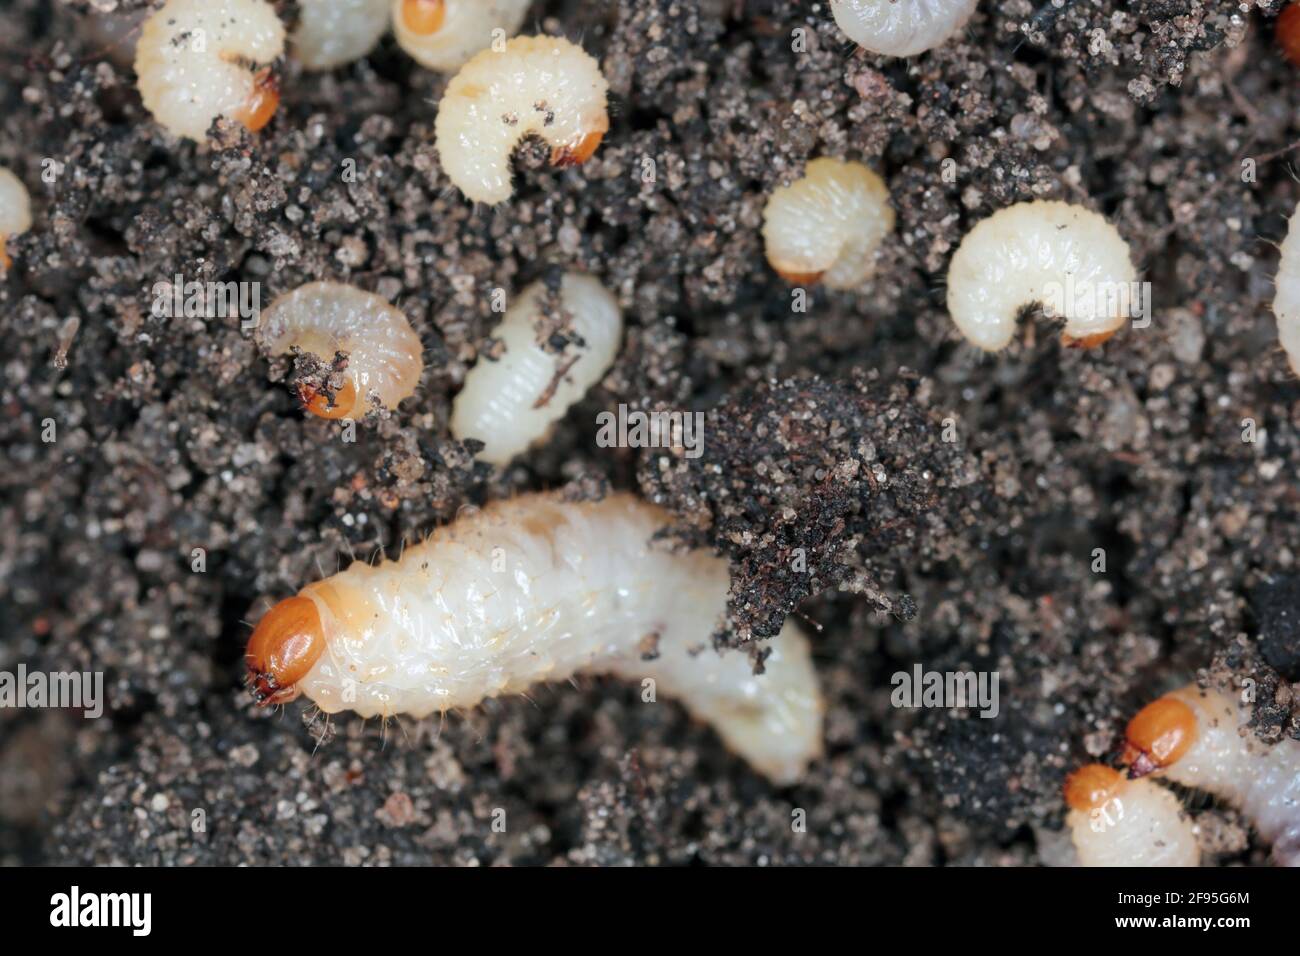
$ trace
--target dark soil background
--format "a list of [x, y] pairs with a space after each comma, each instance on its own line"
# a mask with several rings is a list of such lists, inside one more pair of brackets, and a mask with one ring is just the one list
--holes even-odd
[[[260, 135], [218, 122], [211, 146], [170, 142], [139, 104], [129, 61], [95, 12], [141, 8], [136, 0], [0, 1], [0, 158], [33, 192], [35, 228], [9, 244], [16, 264], [0, 285], [0, 670], [104, 670], [110, 711], [99, 721], [60, 711], [0, 710], [0, 860], [8, 863], [575, 864], [1038, 864], [1064, 816], [1059, 782], [1080, 761], [1113, 758], [1120, 730], [1137, 707], [1206, 669], [1259, 681], [1259, 735], [1300, 737], [1297, 556], [1300, 387], [1279, 349], [1270, 308], [1276, 248], [1297, 201], [1297, 71], [1276, 52], [1273, 2], [986, 0], [957, 41], [908, 61], [854, 54], [822, 0], [639, 0], [535, 3], [531, 24], [584, 42], [612, 82], [612, 129], [593, 161], [571, 172], [546, 168], [544, 149], [522, 149], [512, 202], [473, 209], [441, 173], [431, 132], [445, 78], [418, 68], [387, 38], [370, 58], [320, 76], [284, 63], [282, 108]], [[453, 518], [461, 507], [535, 488], [597, 495], [607, 486], [631, 489], [674, 510], [684, 537], [721, 547], [734, 562], [731, 643], [761, 642], [793, 608], [819, 627], [814, 648], [827, 699], [826, 754], [797, 788], [774, 789], [673, 704], [643, 705], [635, 689], [608, 680], [546, 688], [429, 724], [304, 721], [308, 704], [258, 712], [242, 688], [242, 645], [266, 601]], [[1031, 313], [1016, 345], [991, 359], [960, 343], [944, 306], [944, 270], [963, 233], [1001, 206], [1040, 196], [1087, 203], [1115, 221], [1153, 287], [1154, 321], [1089, 352], [1063, 348], [1051, 323]], [[155, 319], [150, 289], [180, 272], [189, 280], [261, 281], [262, 301], [317, 277], [349, 281], [398, 301], [429, 350], [418, 395], [359, 426], [354, 444], [298, 408], [287, 362], [268, 363], [236, 319]], [[544, 447], [493, 473], [448, 436], [449, 403], [492, 330], [491, 289], [517, 290], [557, 265], [592, 271], [620, 298], [630, 327], [617, 365]], [[818, 154], [863, 159], [884, 174], [899, 216], [875, 282], [853, 294], [815, 290], [806, 314], [764, 262], [759, 224], [766, 196]], [[708, 412], [703, 458], [595, 447], [594, 414], [619, 403]], [[998, 670], [1001, 715], [891, 708], [889, 676], [916, 664]], [[1235, 813], [1189, 794], [1211, 862], [1261, 864], [1267, 855]], [[806, 29], [807, 53], [791, 52], [793, 29]], [[206, 549], [206, 572], [191, 571], [192, 549]], [[807, 554], [808, 574], [791, 571], [795, 548]]]

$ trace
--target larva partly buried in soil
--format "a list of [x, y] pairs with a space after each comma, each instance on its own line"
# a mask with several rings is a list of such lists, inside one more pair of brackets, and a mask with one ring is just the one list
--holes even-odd
[[273, 7], [265, 0], [170, 0], [145, 21], [136, 47], [135, 70], [144, 105], [161, 125], [174, 135], [202, 142], [213, 120], [220, 116], [234, 118], [254, 132], [269, 123], [279, 104], [278, 84], [268, 64], [283, 54], [285, 30]]
[[969, 22], [978, 0], [830, 0], [831, 10], [837, 25], [852, 40], [870, 52], [897, 57], [913, 56], [941, 45]]
[[1193, 867], [1199, 865], [1200, 851], [1193, 824], [1183, 812], [1180, 801], [1174, 793], [1149, 780], [1130, 780], [1117, 770], [1100, 764], [1089, 764], [1077, 770], [1067, 778], [1064, 789], [1065, 798], [1070, 811], [1066, 820], [1080, 866]]
[[1200, 691], [1194, 683], [1154, 701], [1135, 716], [1126, 729], [1126, 758], [1131, 764], [1130, 776], [1158, 775], [1185, 786], [1203, 790], [1236, 807], [1249, 819], [1262, 839], [1273, 846], [1273, 858], [1280, 866], [1300, 867], [1300, 743], [1286, 738], [1271, 746], [1260, 741], [1247, 729], [1251, 709], [1239, 704], [1235, 696], [1220, 690]]
[[456, 397], [451, 418], [451, 430], [456, 439], [477, 438], [486, 444], [476, 457], [491, 464], [505, 464], [538, 440], [607, 372], [618, 351], [624, 323], [616, 300], [594, 277], [578, 273], [565, 273], [560, 282], [559, 305], [572, 319], [573, 340], [559, 353], [542, 348], [536, 327], [546, 286], [540, 280], [527, 287], [509, 308], [493, 334], [506, 348], [497, 360], [482, 358], [466, 376], [462, 391]]
[[874, 272], [876, 251], [894, 226], [894, 212], [890, 206], [888, 190], [882, 179], [867, 167], [859, 163], [821, 157], [808, 163], [805, 175], [791, 185], [775, 189], [765, 206], [763, 233], [768, 262], [779, 275], [795, 285], [806, 285], [821, 280], [831, 289], [849, 289], [858, 286]]
[[503, 31], [498, 36], [508, 38], [517, 31], [532, 0], [392, 0], [392, 13], [395, 36], [402, 49], [427, 69], [442, 72], [457, 70], [476, 54], [490, 46], [494, 39], [494, 31]]
[[390, 410], [414, 392], [423, 370], [422, 344], [403, 313], [378, 295], [338, 282], [311, 282], [278, 297], [261, 314], [259, 342], [270, 356], [283, 355], [295, 346], [329, 363], [339, 351], [348, 355], [342, 387], [332, 394], [322, 391], [300, 395], [309, 411], [321, 417], [359, 419], [367, 413], [371, 395]]
[[1273, 308], [1278, 328], [1279, 339], [1293, 372], [1300, 376], [1300, 206], [1289, 221], [1287, 234], [1280, 247], [1280, 258], [1275, 281], [1276, 287]]
[[793, 783], [821, 750], [823, 704], [806, 637], [790, 622], [769, 644], [762, 674], [755, 675], [748, 654], [713, 650], [710, 636], [724, 616], [730, 576], [725, 559], [697, 551], [675, 553], [651, 540], [668, 519], [668, 513], [621, 492], [597, 502], [568, 502], [552, 494], [528, 494], [489, 506], [439, 529], [396, 561], [372, 565], [360, 561], [273, 607], [256, 626], [246, 652], [250, 688], [259, 704], [282, 703], [303, 693], [327, 714], [350, 709], [364, 717], [406, 715], [418, 718], [475, 705], [487, 698], [522, 693], [536, 683], [604, 673], [640, 682], [653, 679], [655, 692], [681, 701], [692, 714], [712, 725], [728, 745], [776, 783]]
[[609, 127], [606, 81], [596, 60], [575, 44], [561, 37], [521, 36], [509, 40], [501, 52], [489, 48], [475, 55], [450, 81], [439, 105], [435, 126], [436, 147], [443, 167], [453, 184], [470, 200], [494, 204], [507, 200], [512, 194], [511, 161], [514, 150], [526, 136], [536, 135], [550, 145], [552, 166], [580, 165], [594, 154]]
[[7, 238], [26, 232], [31, 226], [32, 222], [30, 196], [23, 182], [8, 169], [0, 167], [0, 272], [7, 271], [12, 263], [6, 249]]
[[300, 0], [299, 22], [291, 37], [296, 56], [306, 69], [317, 71], [331, 70], [363, 57], [373, 49], [388, 27], [389, 0]]
[[1116, 332], [1129, 316], [1130, 292], [1137, 282], [1127, 243], [1104, 217], [1083, 207], [1058, 201], [1031, 201], [1006, 207], [978, 223], [962, 240], [949, 265], [947, 303], [949, 311], [962, 336], [982, 350], [999, 351], [1013, 339], [1018, 313], [1024, 306], [1059, 298], [1059, 306], [1051, 309], [1065, 319], [1064, 337], [1067, 344], [1088, 347], [1100, 344]]

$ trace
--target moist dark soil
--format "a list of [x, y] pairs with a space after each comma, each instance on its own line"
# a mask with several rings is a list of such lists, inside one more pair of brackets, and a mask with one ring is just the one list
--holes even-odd
[[[418, 67], [387, 37], [370, 57], [324, 75], [281, 62], [283, 104], [260, 134], [218, 120], [206, 145], [171, 140], [140, 105], [126, 42], [105, 24], [148, 5], [136, 0], [0, 1], [0, 158], [32, 191], [35, 228], [8, 243], [15, 264], [0, 283], [0, 670], [103, 671], [109, 707], [99, 720], [68, 711], [0, 709], [0, 860], [7, 863], [742, 864], [1038, 865], [1063, 824], [1062, 777], [1082, 761], [1114, 759], [1127, 717], [1158, 694], [1196, 678], [1257, 681], [1257, 735], [1300, 739], [1298, 610], [1300, 385], [1279, 349], [1271, 307], [1278, 243], [1299, 197], [1297, 75], [1272, 38], [1280, 1], [987, 0], [955, 41], [907, 61], [862, 54], [840, 34], [824, 0], [640, 0], [534, 3], [533, 29], [582, 40], [612, 84], [611, 130], [593, 159], [572, 171], [548, 168], [544, 149], [519, 151], [514, 198], [494, 209], [465, 202], [440, 168], [431, 131], [446, 78]], [[312, 719], [308, 702], [259, 711], [243, 688], [242, 645], [266, 606], [357, 557], [389, 556], [468, 506], [540, 488], [596, 497], [609, 488], [632, 490], [673, 512], [672, 534], [732, 561], [731, 615], [714, 640], [756, 651], [790, 613], [806, 622], [827, 700], [826, 752], [797, 787], [773, 788], [674, 703], [642, 704], [636, 688], [602, 679], [555, 686], [427, 723]], [[1153, 320], [1092, 350], [1065, 348], [1053, 322], [1030, 309], [1011, 348], [990, 358], [961, 343], [944, 305], [946, 263], [965, 232], [1000, 207], [1038, 197], [1084, 203], [1114, 221], [1152, 287]], [[492, 289], [516, 290], [563, 267], [593, 272], [620, 299], [629, 329], [615, 366], [539, 448], [494, 471], [449, 435], [449, 408], [468, 368], [493, 346]], [[339, 424], [303, 415], [295, 383], [329, 387], [330, 362], [267, 358], [237, 318], [154, 317], [152, 289], [180, 273], [187, 281], [260, 282], [263, 303], [311, 279], [348, 281], [398, 302], [427, 348], [420, 389], [395, 412], [373, 412], [345, 442]], [[866, 161], [886, 178], [898, 217], [873, 281], [852, 293], [813, 288], [805, 311], [764, 261], [760, 228], [765, 197], [823, 154]], [[595, 414], [617, 406], [705, 412], [704, 455], [597, 447]], [[891, 674], [926, 668], [996, 670], [1001, 713], [891, 707]], [[1235, 811], [1201, 799], [1193, 804], [1210, 862], [1262, 864], [1268, 854]]]

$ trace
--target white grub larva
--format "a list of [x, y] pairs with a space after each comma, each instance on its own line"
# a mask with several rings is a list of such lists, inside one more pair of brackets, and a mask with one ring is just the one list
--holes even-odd
[[28, 191], [20, 179], [7, 169], [0, 167], [0, 271], [6, 271], [12, 263], [6, 249], [7, 238], [26, 232], [31, 226], [32, 222], [30, 199]]
[[1272, 845], [1276, 864], [1291, 867], [1300, 866], [1300, 743], [1288, 738], [1270, 746], [1260, 741], [1247, 729], [1251, 711], [1230, 694], [1219, 690], [1201, 691], [1193, 684], [1158, 699], [1138, 713], [1126, 728], [1126, 758], [1131, 764], [1130, 776], [1158, 775], [1182, 785], [1207, 792], [1238, 808], [1252, 823], [1262, 840]]
[[164, 128], [175, 135], [202, 142], [213, 120], [220, 116], [236, 119], [252, 131], [260, 130], [271, 118], [279, 103], [278, 85], [268, 65], [283, 53], [285, 30], [274, 9], [266, 0], [171, 0], [145, 21], [136, 49], [135, 70], [144, 105]]
[[1066, 822], [1081, 866], [1194, 867], [1199, 865], [1200, 851], [1193, 824], [1183, 812], [1178, 796], [1148, 779], [1129, 780], [1118, 771], [1100, 764], [1089, 764], [1067, 777], [1064, 792], [1070, 811]]
[[833, 289], [850, 289], [862, 284], [874, 271], [876, 250], [895, 225], [886, 185], [876, 173], [860, 163], [822, 157], [808, 163], [804, 177], [789, 186], [775, 188], [764, 209], [763, 234], [768, 262], [777, 273], [793, 284], [806, 285], [820, 280]]
[[525, 136], [537, 135], [551, 146], [551, 165], [568, 166], [584, 163], [596, 150], [609, 126], [607, 110], [607, 83], [596, 60], [572, 42], [560, 37], [522, 36], [509, 40], [500, 52], [489, 48], [477, 54], [452, 78], [439, 105], [435, 127], [436, 145], [442, 166], [454, 185], [469, 199], [496, 205], [512, 196], [511, 163], [514, 150]]
[[1279, 338], [1293, 372], [1300, 376], [1300, 227], [1300, 206], [1290, 219], [1287, 235], [1280, 247], [1280, 258], [1276, 279], [1276, 291], [1273, 306], [1278, 328]]
[[1007, 347], [1014, 335], [1017, 316], [1023, 307], [1053, 298], [1053, 311], [1065, 320], [1065, 343], [1089, 348], [1105, 341], [1124, 324], [1136, 275], [1127, 244], [1106, 218], [1081, 206], [1055, 201], [1035, 201], [1010, 205], [980, 222], [963, 238], [949, 265], [947, 307], [962, 336], [981, 349], [994, 352]]
[[308, 410], [320, 417], [358, 419], [366, 415], [371, 397], [391, 410], [414, 391], [423, 371], [422, 344], [403, 313], [378, 295], [344, 284], [333, 282], [311, 282], [276, 298], [261, 314], [259, 337], [263, 348], [272, 356], [288, 353], [295, 346], [329, 363], [339, 351], [347, 354], [344, 385], [331, 395], [324, 391], [300, 394]]
[[509, 37], [517, 31], [532, 0], [392, 0], [392, 13], [395, 36], [402, 49], [427, 69], [442, 72], [457, 70], [476, 54], [490, 46], [494, 39], [494, 31], [503, 31], [496, 36]]
[[913, 56], [941, 45], [969, 22], [978, 0], [831, 0], [831, 11], [838, 26], [849, 38], [870, 52], [897, 57]]
[[552, 494], [527, 494], [466, 515], [405, 552], [400, 560], [373, 565], [361, 561], [277, 604], [258, 623], [246, 651], [250, 688], [259, 704], [283, 703], [303, 693], [327, 714], [351, 709], [363, 717], [409, 715], [418, 718], [476, 705], [487, 698], [523, 693], [536, 683], [605, 674], [643, 683], [653, 679], [655, 692], [681, 701], [692, 714], [712, 725], [728, 745], [776, 783], [792, 783], [821, 751], [823, 706], [807, 640], [791, 622], [768, 646], [763, 673], [755, 675], [747, 653], [714, 651], [710, 634], [723, 622], [729, 582], [726, 560], [699, 551], [675, 552], [651, 539], [669, 521], [667, 513], [624, 493], [596, 502], [572, 503]]
[[297, 59], [309, 70], [331, 70], [363, 57], [372, 50], [388, 27], [389, 0], [300, 0], [300, 19], [291, 37]]
[[486, 444], [477, 457], [492, 464], [504, 464], [541, 438], [607, 372], [618, 351], [622, 333], [622, 317], [616, 300], [594, 277], [578, 273], [564, 273], [560, 283], [559, 304], [572, 319], [572, 339], [562, 353], [547, 351], [539, 342], [537, 325], [543, 309], [544, 282], [530, 284], [516, 299], [493, 334], [506, 348], [498, 360], [481, 359], [465, 378], [464, 386], [455, 400], [451, 421], [452, 434], [458, 439], [475, 438]]

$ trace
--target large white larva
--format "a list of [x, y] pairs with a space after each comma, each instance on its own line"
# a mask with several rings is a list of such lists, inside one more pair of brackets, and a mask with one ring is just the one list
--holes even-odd
[[213, 120], [220, 115], [236, 119], [255, 132], [266, 125], [280, 102], [276, 82], [268, 65], [283, 53], [285, 30], [275, 11], [266, 0], [171, 0], [145, 21], [136, 49], [135, 70], [143, 103], [161, 125], [174, 135], [202, 141]]
[[400, 46], [425, 68], [441, 72], [449, 72], [460, 68], [474, 55], [490, 46], [494, 39], [494, 31], [501, 30], [500, 37], [510, 37], [517, 31], [532, 0], [392, 0], [392, 12], [395, 36]]
[[251, 689], [259, 704], [281, 703], [303, 693], [328, 714], [350, 709], [365, 717], [407, 715], [419, 718], [477, 704], [487, 698], [521, 693], [540, 681], [562, 681], [579, 674], [609, 674], [640, 682], [653, 679], [656, 692], [680, 700], [692, 714], [710, 723], [731, 748], [777, 783], [793, 783], [821, 750], [823, 705], [806, 638], [790, 622], [771, 644], [762, 675], [755, 675], [747, 653], [714, 651], [710, 636], [725, 614], [729, 578], [726, 560], [698, 551], [676, 553], [651, 539], [668, 521], [667, 513], [624, 493], [596, 502], [569, 503], [554, 494], [531, 494], [491, 505], [442, 528], [396, 561], [373, 566], [361, 561], [275, 605], [256, 626], [246, 653]]
[[768, 262], [777, 273], [792, 283], [802, 285], [821, 280], [832, 289], [850, 289], [859, 285], [874, 272], [876, 251], [894, 226], [894, 213], [889, 204], [889, 193], [882, 179], [863, 164], [822, 157], [808, 163], [804, 177], [789, 186], [776, 188], [765, 206], [763, 233]]
[[1194, 867], [1199, 865], [1200, 851], [1193, 824], [1183, 812], [1179, 799], [1170, 791], [1149, 780], [1129, 780], [1113, 768], [1091, 763], [1074, 772], [1066, 781], [1065, 798], [1071, 810], [1066, 821], [1081, 866]]
[[32, 221], [30, 199], [27, 189], [20, 179], [7, 169], [0, 167], [0, 271], [5, 271], [11, 266], [11, 260], [6, 250], [6, 242], [8, 238], [26, 232], [31, 226]]
[[1300, 742], [1287, 739], [1270, 746], [1260, 742], [1247, 728], [1251, 710], [1223, 691], [1200, 691], [1194, 683], [1157, 700], [1137, 714], [1126, 728], [1126, 758], [1132, 763], [1131, 776], [1158, 775], [1185, 786], [1206, 791], [1238, 808], [1253, 824], [1262, 840], [1273, 845], [1273, 858], [1280, 866], [1300, 867]]
[[1066, 342], [1090, 347], [1106, 340], [1125, 323], [1136, 275], [1127, 243], [1104, 217], [1081, 206], [1055, 201], [1034, 201], [1012, 205], [979, 222], [965, 237], [949, 263], [947, 306], [962, 336], [984, 351], [997, 351], [1007, 346], [1014, 335], [1017, 316], [1022, 308], [1052, 296], [1061, 306], [1052, 310], [1064, 317]]
[[609, 126], [607, 110], [607, 83], [596, 60], [575, 44], [561, 37], [519, 36], [508, 41], [501, 52], [489, 48], [475, 55], [451, 80], [440, 103], [435, 125], [436, 146], [442, 166], [451, 180], [468, 199], [494, 204], [504, 201], [512, 195], [511, 166], [512, 153], [524, 137], [535, 134], [551, 146], [551, 164], [561, 167], [583, 163], [595, 152]]
[[831, 0], [831, 10], [837, 24], [848, 37], [870, 52], [898, 57], [912, 56], [941, 45], [966, 24], [975, 10], [978, 0]]
[[365, 56], [372, 50], [387, 29], [389, 13], [389, 0], [300, 0], [300, 19], [291, 39], [298, 60], [309, 70], [331, 70]]
[[1276, 291], [1273, 306], [1278, 328], [1279, 338], [1293, 372], [1300, 376], [1300, 228], [1296, 227], [1300, 219], [1300, 206], [1288, 222], [1288, 232], [1280, 247], [1280, 258], [1276, 279]]
[[498, 360], [481, 359], [467, 375], [462, 389], [455, 399], [451, 421], [452, 434], [458, 439], [477, 438], [486, 444], [477, 457], [492, 464], [504, 464], [538, 440], [607, 372], [617, 353], [622, 333], [622, 318], [616, 299], [592, 276], [567, 272], [561, 279], [559, 304], [572, 318], [572, 329], [577, 338], [560, 354], [541, 348], [536, 327], [546, 286], [541, 281], [531, 284], [518, 296], [493, 334], [506, 348]]
[[272, 356], [284, 354], [295, 346], [329, 363], [337, 352], [348, 353], [344, 385], [331, 396], [322, 392], [301, 395], [309, 411], [321, 417], [357, 419], [367, 414], [371, 395], [390, 410], [414, 392], [423, 369], [422, 344], [403, 313], [378, 295], [338, 282], [310, 282], [278, 297], [262, 313], [258, 335], [264, 349]]

